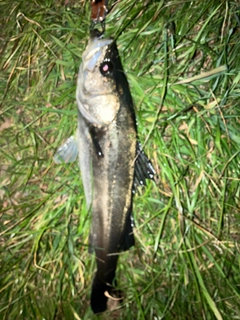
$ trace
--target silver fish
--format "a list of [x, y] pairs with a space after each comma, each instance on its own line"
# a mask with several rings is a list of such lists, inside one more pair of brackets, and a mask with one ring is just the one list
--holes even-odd
[[124, 73], [115, 41], [111, 39], [104, 39], [98, 30], [93, 30], [86, 49], [83, 54], [78, 76], [76, 96], [78, 108], [78, 127], [76, 140], [71, 138], [60, 148], [54, 157], [56, 162], [65, 161], [73, 161], [79, 149], [79, 160], [87, 206], [92, 215], [92, 222], [89, 240], [91, 249], [96, 253], [97, 271], [92, 285], [91, 306], [94, 313], [99, 313], [105, 311], [107, 307], [107, 297], [114, 292], [115, 274], [119, 252], [128, 249], [134, 245], [132, 210], [132, 200], [134, 191], [138, 185], [144, 185], [147, 178], [152, 179], [155, 173], [151, 163], [146, 156], [137, 140], [137, 133], [135, 116], [132, 99], [127, 79]]

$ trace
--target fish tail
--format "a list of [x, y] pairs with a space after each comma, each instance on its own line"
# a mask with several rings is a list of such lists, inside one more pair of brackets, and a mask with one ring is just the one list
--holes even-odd
[[112, 296], [112, 295], [116, 296], [116, 292], [117, 292], [115, 288], [116, 284], [115, 275], [118, 257], [116, 254], [112, 256], [106, 257], [105, 262], [102, 260], [97, 260], [97, 271], [93, 281], [92, 287], [91, 298], [91, 307], [94, 313], [99, 313], [104, 312], [107, 308], [107, 304], [108, 296]]
[[107, 285], [105, 284], [100, 284], [96, 283], [95, 278], [92, 286], [91, 299], [91, 306], [92, 310], [96, 315], [96, 313], [100, 313], [105, 311], [107, 307], [107, 301], [108, 299], [104, 293], [107, 289]]
[[[91, 299], [91, 307], [92, 309], [95, 314], [101, 313], [107, 310], [112, 310], [117, 307], [118, 307], [121, 302], [122, 302], [123, 296], [122, 291], [116, 289], [117, 284], [115, 279], [113, 279], [113, 285], [109, 285], [98, 280], [97, 275], [96, 275], [93, 282], [92, 286]], [[108, 302], [108, 297], [111, 300], [109, 304]]]
[[108, 292], [110, 287], [105, 283], [101, 281], [100, 282], [96, 273], [94, 280], [93, 280], [91, 296], [91, 307], [93, 311], [95, 314], [98, 313], [104, 312], [107, 308], [107, 301], [108, 299], [105, 293], [106, 291]]

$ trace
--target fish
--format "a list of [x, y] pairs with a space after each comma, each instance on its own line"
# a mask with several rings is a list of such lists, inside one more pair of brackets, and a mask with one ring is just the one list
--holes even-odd
[[57, 151], [54, 157], [56, 163], [75, 161], [78, 153], [80, 167], [87, 207], [92, 217], [89, 241], [89, 252], [95, 252], [97, 269], [92, 285], [91, 298], [91, 309], [97, 314], [106, 311], [109, 296], [117, 295], [115, 278], [118, 259], [120, 252], [130, 249], [134, 244], [132, 209], [133, 197], [138, 187], [146, 184], [146, 179], [154, 179], [155, 171], [150, 160], [146, 156], [138, 139], [136, 120], [133, 102], [127, 78], [124, 72], [115, 39], [109, 38], [104, 38], [102, 33], [95, 28], [91, 33], [87, 46], [82, 56], [82, 62], [79, 69], [77, 84], [76, 95], [78, 110], [78, 127], [76, 137], [70, 137]]

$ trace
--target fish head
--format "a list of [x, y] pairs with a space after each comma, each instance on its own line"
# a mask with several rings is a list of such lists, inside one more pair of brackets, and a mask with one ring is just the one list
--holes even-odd
[[82, 63], [79, 70], [76, 95], [78, 107], [80, 112], [85, 119], [93, 125], [98, 126], [106, 126], [113, 122], [117, 114], [120, 107], [119, 95], [117, 89], [117, 75], [119, 72], [119, 62], [121, 64], [115, 41], [109, 37], [105, 39], [99, 31], [95, 29], [92, 32], [86, 49], [83, 53], [82, 59]]

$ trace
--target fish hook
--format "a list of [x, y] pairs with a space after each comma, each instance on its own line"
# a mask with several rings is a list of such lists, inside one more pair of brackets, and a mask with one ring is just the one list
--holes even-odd
[[102, 29], [102, 33], [106, 32], [105, 31], [105, 22], [106, 16], [108, 12], [107, 6], [108, 4], [108, 0], [91, 0], [91, 23], [90, 30], [93, 30], [96, 24], [99, 23], [101, 24]]

